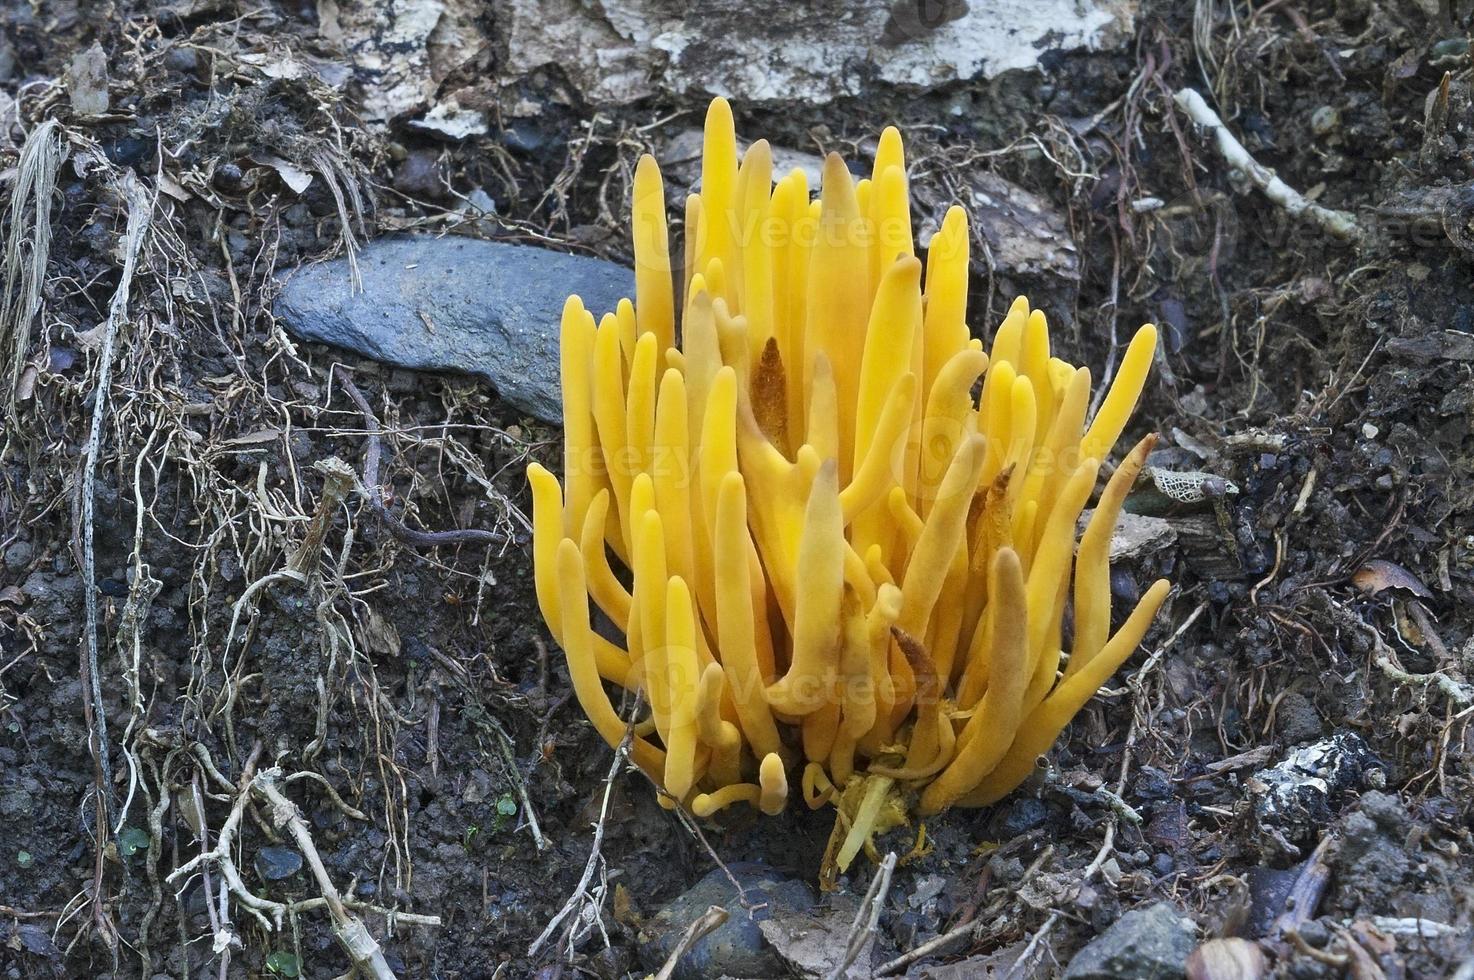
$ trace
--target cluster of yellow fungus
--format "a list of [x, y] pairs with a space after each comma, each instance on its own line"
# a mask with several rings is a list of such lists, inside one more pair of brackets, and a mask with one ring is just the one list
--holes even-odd
[[[565, 651], [577, 700], [611, 746], [631, 737], [631, 757], [667, 794], [661, 798], [703, 817], [740, 800], [773, 815], [785, 808], [793, 775], [808, 806], [835, 805], [840, 814], [825, 865], [843, 870], [873, 835], [915, 814], [995, 802], [1021, 783], [1073, 716], [1138, 645], [1170, 587], [1158, 580], [1112, 636], [1108, 550], [1121, 505], [1151, 446], [1151, 436], [1129, 452], [1106, 483], [1081, 534], [1076, 532], [1102, 467], [1135, 407], [1152, 361], [1157, 335], [1149, 324], [1136, 333], [1094, 418], [1087, 424], [1091, 374], [1052, 356], [1046, 317], [1017, 299], [985, 352], [965, 323], [969, 243], [966, 213], [952, 207], [929, 247], [925, 271], [914, 253], [902, 143], [894, 128], [881, 134], [870, 179], [855, 179], [837, 155], [827, 157], [817, 201], [799, 169], [774, 180], [770, 147], [761, 140], [739, 155], [729, 106], [718, 98], [707, 114], [700, 186], [685, 202], [684, 286], [673, 283], [663, 182], [653, 157], [639, 160], [632, 211], [637, 295], [597, 322], [576, 296], [567, 300], [560, 332], [565, 441], [563, 485], [543, 466], [531, 465], [536, 594], [548, 626]], [[626, 723], [609, 695], [613, 688], [635, 693], [648, 715]], [[1068, 659], [1061, 653], [1067, 608], [1073, 625]], [[609, 623], [591, 620], [589, 597]]]

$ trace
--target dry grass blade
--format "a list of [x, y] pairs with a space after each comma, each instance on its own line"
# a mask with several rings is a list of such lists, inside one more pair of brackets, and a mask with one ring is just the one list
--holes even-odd
[[4, 397], [7, 419], [15, 422], [18, 388], [24, 359], [29, 345], [32, 326], [40, 310], [45, 272], [49, 259], [51, 239], [51, 209], [63, 153], [59, 122], [48, 120], [33, 129], [21, 150], [9, 209], [9, 229], [4, 250], [4, 297], [0, 312], [0, 358], [8, 367], [8, 383]]
[[332, 196], [339, 216], [341, 239], [350, 268], [354, 287], [362, 286], [357, 256], [361, 246], [353, 229], [355, 216], [361, 233], [367, 235], [362, 216], [365, 210], [365, 204], [358, 181], [339, 153], [325, 149], [315, 149], [311, 155], [314, 166], [322, 177]]

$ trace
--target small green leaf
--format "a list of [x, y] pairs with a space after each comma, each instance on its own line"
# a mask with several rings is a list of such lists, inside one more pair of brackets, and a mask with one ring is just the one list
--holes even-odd
[[501, 831], [509, 819], [515, 815], [518, 811], [517, 801], [511, 792], [506, 792], [499, 797], [494, 806], [495, 814], [489, 832], [495, 834]]
[[32, 866], [34, 859], [31, 853], [25, 850], [20, 850], [17, 854], [17, 864], [24, 869]]
[[130, 857], [139, 852], [147, 849], [151, 839], [149, 833], [141, 828], [135, 827], [126, 827], [118, 837], [118, 850], [123, 857]]
[[294, 954], [283, 951], [277, 951], [270, 954], [266, 959], [265, 964], [268, 970], [277, 975], [289, 978], [298, 978], [301, 974], [301, 964], [299, 958]]

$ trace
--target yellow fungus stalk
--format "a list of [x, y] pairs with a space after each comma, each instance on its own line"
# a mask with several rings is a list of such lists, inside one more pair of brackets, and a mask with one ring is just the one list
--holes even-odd
[[[707, 116], [700, 192], [684, 200], [685, 243], [678, 251], [667, 241], [667, 199], [656, 161], [638, 161], [631, 204], [636, 296], [599, 320], [572, 296], [560, 329], [565, 438], [563, 483], [539, 464], [530, 465], [535, 590], [542, 615], [566, 654], [575, 694], [599, 734], [614, 746], [630, 735], [633, 759], [678, 803], [702, 818], [739, 803], [779, 814], [795, 781], [806, 805], [838, 810], [823, 877], [830, 882], [883, 830], [955, 805], [988, 805], [1018, 787], [1079, 709], [1137, 647], [1171, 588], [1157, 581], [1113, 633], [1108, 548], [1124, 499], [1154, 443], [1148, 435], [1112, 470], [1107, 466], [1142, 394], [1156, 350], [1156, 329], [1141, 327], [1092, 420], [1090, 372], [1056, 356], [1044, 314], [1017, 298], [985, 349], [965, 323], [969, 270], [967, 214], [950, 208], [926, 255], [918, 255], [912, 236], [904, 146], [894, 128], [881, 135], [870, 177], [857, 181], [837, 155], [829, 155], [816, 201], [802, 172], [774, 175], [771, 149], [761, 140], [739, 155], [730, 106], [716, 99]], [[617, 715], [607, 684], [642, 693], [651, 714], [638, 724]], [[1081, 514], [1099, 496], [1082, 534]], [[590, 609], [609, 621], [596, 632]]]

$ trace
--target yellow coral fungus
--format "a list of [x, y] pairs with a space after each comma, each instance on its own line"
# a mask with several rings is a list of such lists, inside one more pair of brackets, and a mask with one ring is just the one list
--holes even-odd
[[[1054, 356], [1045, 315], [1018, 298], [985, 348], [966, 327], [969, 228], [962, 208], [949, 209], [922, 262], [913, 246], [903, 144], [894, 128], [881, 135], [871, 177], [857, 182], [837, 155], [828, 156], [816, 202], [801, 171], [774, 176], [771, 149], [760, 141], [739, 155], [729, 106], [718, 98], [707, 115], [700, 190], [685, 201], [685, 273], [674, 283], [664, 187], [655, 160], [642, 157], [635, 172], [632, 214], [637, 298], [597, 321], [575, 296], [566, 303], [561, 330], [565, 437], [563, 485], [541, 466], [531, 466], [536, 597], [553, 636], [565, 647], [576, 696], [603, 739], [618, 745], [627, 735], [604, 683], [643, 693], [650, 717], [634, 720], [633, 759], [676, 801], [703, 817], [740, 801], [775, 815], [796, 783], [806, 804], [838, 809], [825, 878], [844, 869], [879, 830], [956, 805], [987, 805], [1016, 788], [1081, 707], [1139, 644], [1170, 587], [1157, 581], [1113, 634], [1108, 549], [1122, 501], [1153, 443], [1143, 439], [1114, 470], [1082, 535], [1078, 524], [1144, 387], [1157, 344], [1153, 326], [1138, 330], [1095, 417], [1087, 420], [1091, 374]], [[590, 600], [625, 643], [614, 643], [592, 625]]]

